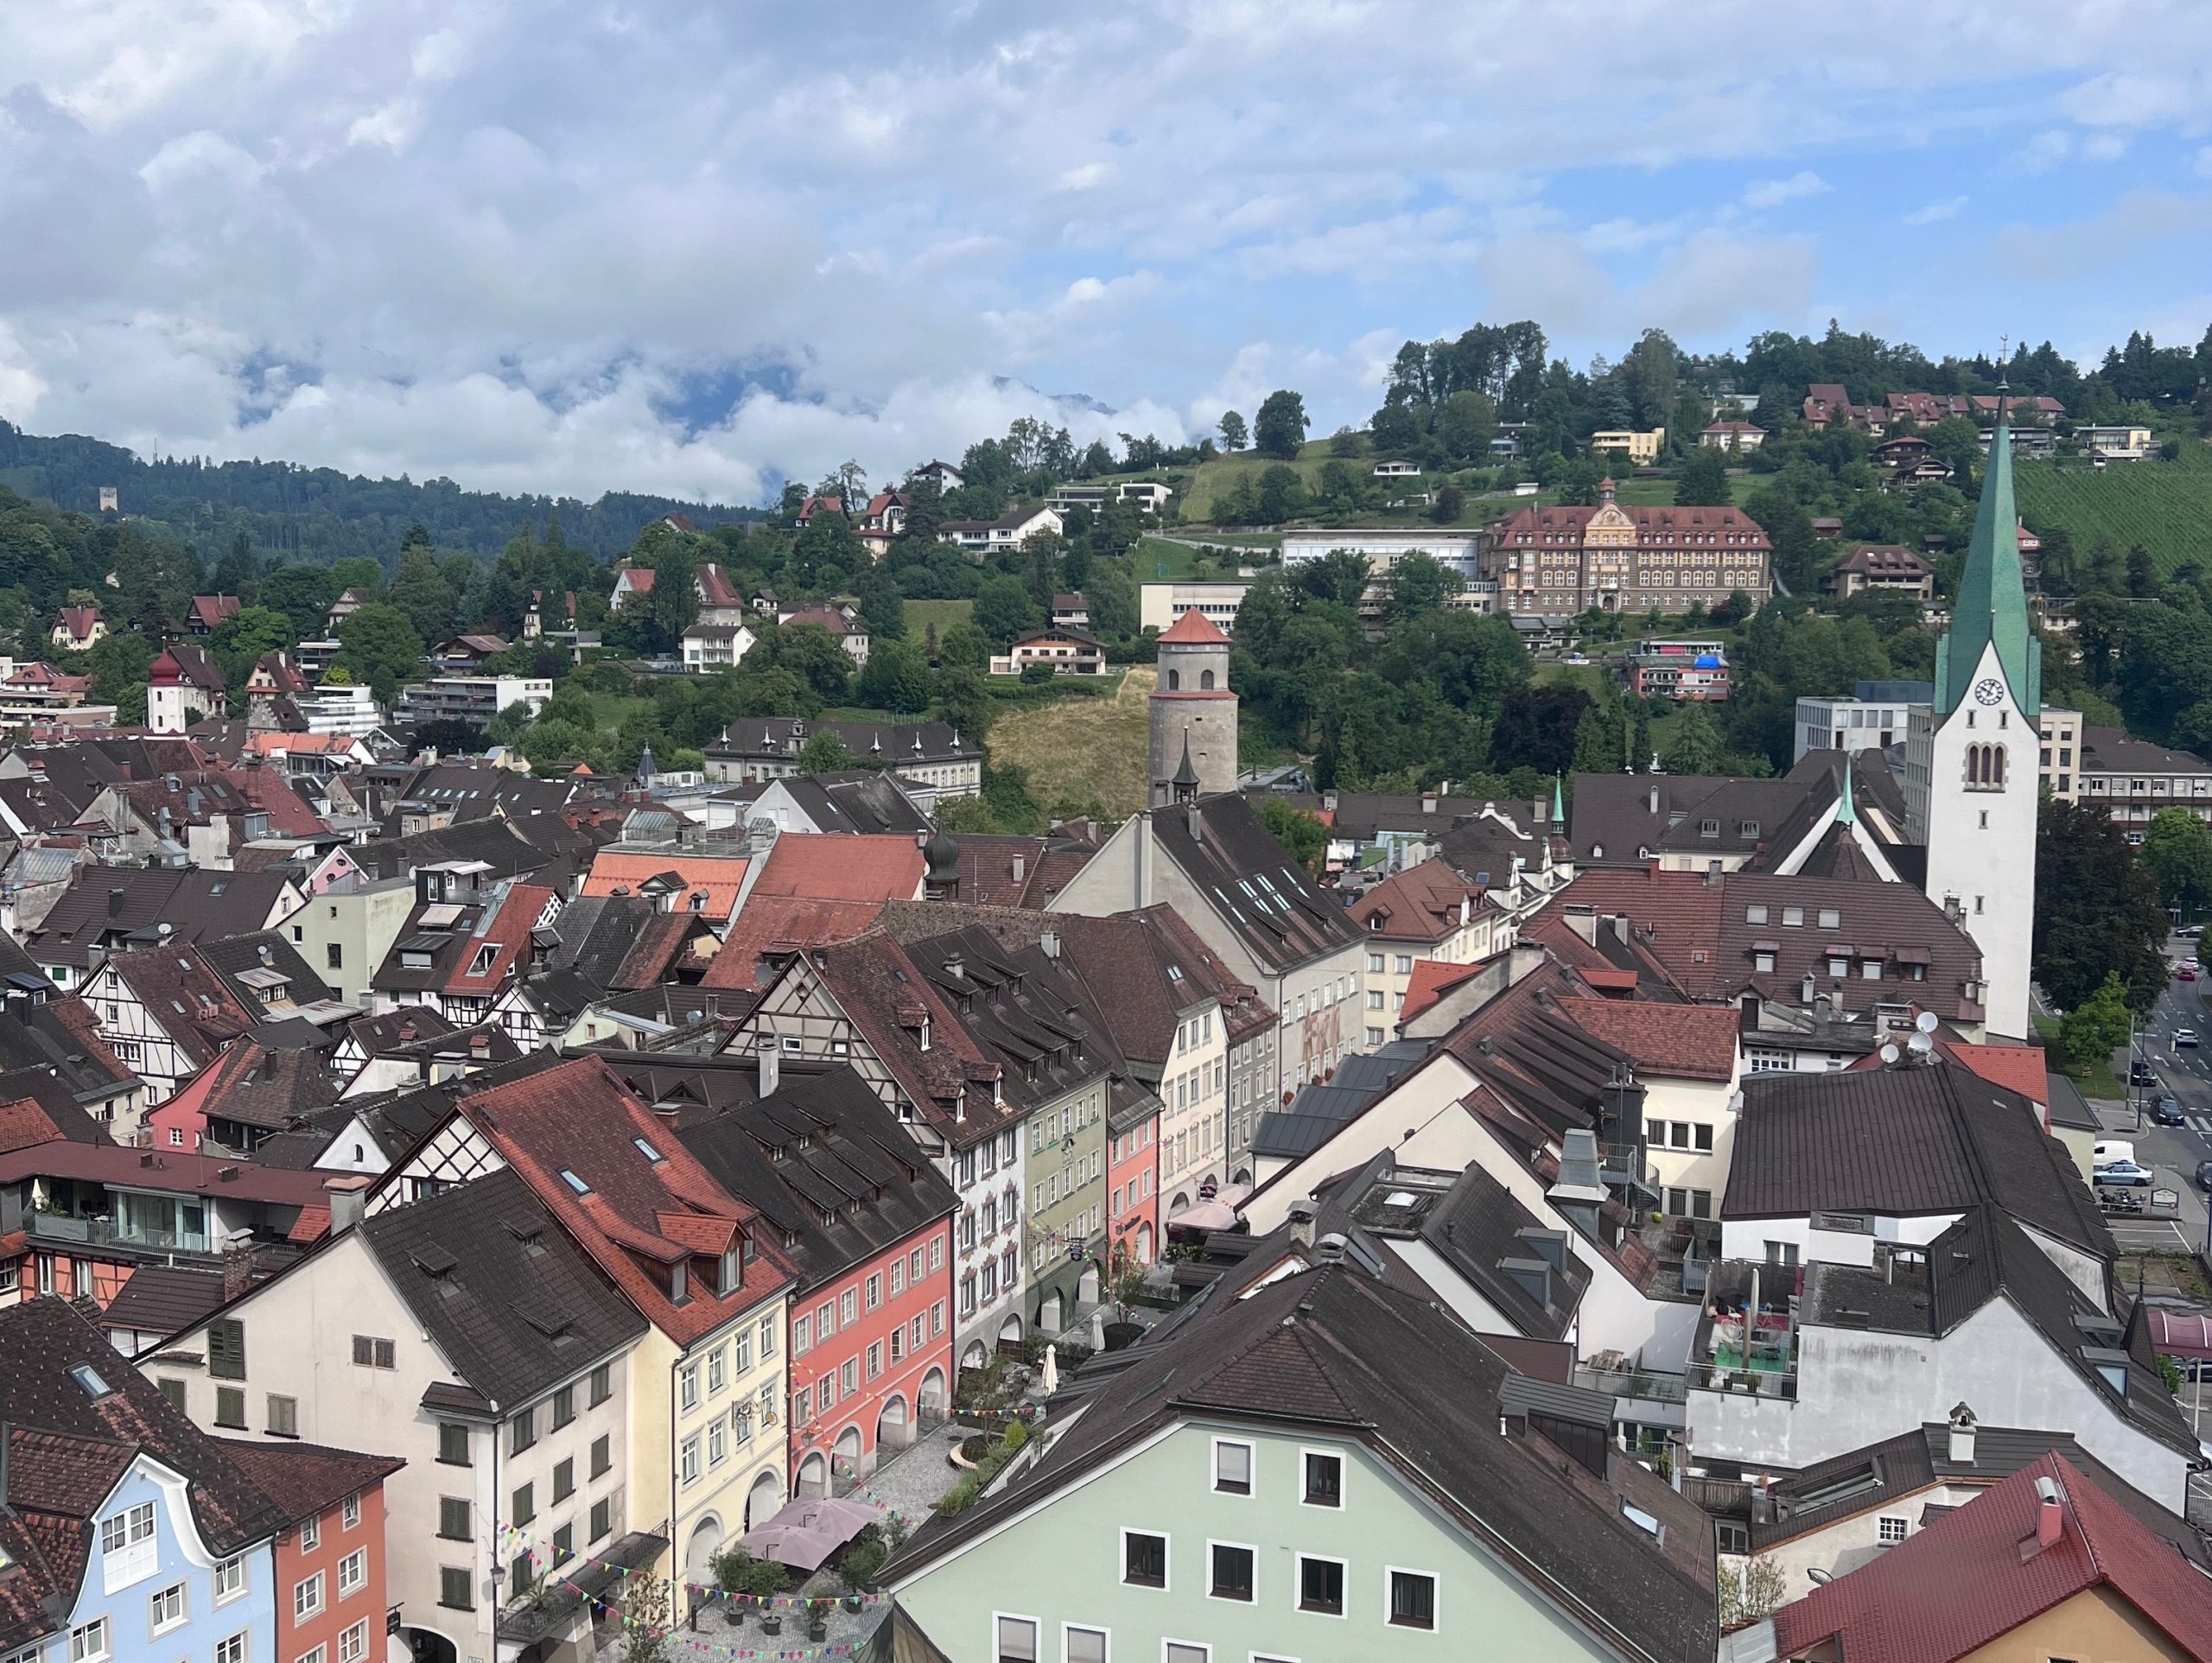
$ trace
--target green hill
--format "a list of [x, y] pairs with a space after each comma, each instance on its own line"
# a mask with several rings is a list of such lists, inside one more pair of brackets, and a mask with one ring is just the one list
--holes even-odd
[[2108, 538], [2122, 555], [2138, 543], [2145, 548], [2163, 575], [2188, 560], [2212, 563], [2212, 445], [2186, 440], [2178, 461], [2114, 462], [2099, 473], [2082, 462], [2023, 461], [2015, 467], [2016, 492], [2023, 520], [2039, 535], [2063, 529], [2069, 533], [2078, 554], [2085, 558], [2100, 537]]

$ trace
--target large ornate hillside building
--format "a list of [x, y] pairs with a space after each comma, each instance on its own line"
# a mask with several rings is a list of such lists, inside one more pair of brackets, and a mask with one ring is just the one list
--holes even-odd
[[1595, 506], [1529, 507], [1499, 525], [1484, 560], [1484, 576], [1497, 582], [1499, 608], [1507, 614], [1561, 618], [1592, 609], [1621, 613], [1682, 612], [1694, 604], [1713, 606], [1740, 588], [1758, 605], [1771, 594], [1770, 543], [1758, 524], [1733, 507], [1627, 507], [1617, 502], [1614, 481], [1606, 479]]

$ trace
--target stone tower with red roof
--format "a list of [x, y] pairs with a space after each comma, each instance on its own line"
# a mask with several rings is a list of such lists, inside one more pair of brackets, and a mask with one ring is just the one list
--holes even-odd
[[1158, 679], [1150, 701], [1149, 804], [1154, 808], [1236, 790], [1237, 779], [1238, 697], [1229, 687], [1230, 642], [1219, 628], [1196, 609], [1187, 610], [1158, 638]]

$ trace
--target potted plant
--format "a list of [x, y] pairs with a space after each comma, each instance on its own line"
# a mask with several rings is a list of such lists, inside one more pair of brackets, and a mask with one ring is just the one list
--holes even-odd
[[754, 1560], [747, 1590], [762, 1601], [761, 1625], [764, 1634], [773, 1635], [781, 1633], [782, 1621], [780, 1609], [769, 1602], [783, 1591], [785, 1577], [783, 1568], [771, 1560]]
[[723, 1596], [722, 1613], [725, 1622], [731, 1628], [742, 1627], [744, 1609], [739, 1597], [748, 1591], [751, 1577], [758, 1563], [747, 1552], [734, 1545], [715, 1554], [710, 1563], [716, 1588]]
[[817, 1603], [809, 1603], [807, 1618], [807, 1637], [810, 1642], [818, 1643], [827, 1639], [827, 1617]]

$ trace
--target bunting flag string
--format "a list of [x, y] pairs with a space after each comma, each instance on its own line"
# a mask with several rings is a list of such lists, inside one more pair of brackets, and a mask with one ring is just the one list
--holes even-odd
[[[501, 1557], [505, 1558], [518, 1552], [535, 1568], [542, 1569], [547, 1580], [558, 1582], [608, 1615], [620, 1615], [618, 1603], [589, 1594], [553, 1565], [566, 1567], [579, 1560], [587, 1565], [615, 1574], [620, 1586], [644, 1572], [584, 1554], [572, 1554], [557, 1561], [551, 1551], [524, 1531], [505, 1524], [499, 1526]], [[787, 1595], [768, 1596], [728, 1592], [713, 1584], [677, 1584], [694, 1596], [733, 1603], [743, 1609], [827, 1614], [833, 1608], [857, 1603], [864, 1608], [888, 1601], [889, 1595], [859, 1593], [810, 1596]], [[623, 1615], [626, 1626], [632, 1621]]]

